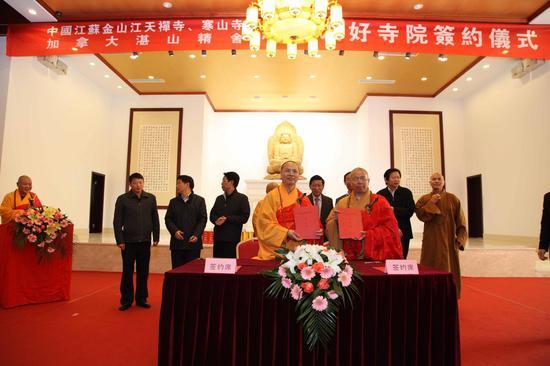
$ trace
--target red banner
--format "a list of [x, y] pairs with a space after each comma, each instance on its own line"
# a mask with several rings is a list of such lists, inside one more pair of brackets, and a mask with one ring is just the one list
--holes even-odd
[[[241, 40], [242, 19], [232, 18], [213, 18], [211, 19], [179, 19], [110, 21], [90, 22], [17, 24], [9, 26], [7, 41], [7, 56], [33, 56], [102, 53], [191, 50], [248, 49], [248, 43]], [[346, 19], [346, 38], [336, 44], [338, 50], [348, 50], [474, 55], [479, 56], [497, 56], [540, 59], [550, 59], [550, 25], [467, 23], [420, 21], [415, 20], [407, 21], [356, 19]], [[324, 48], [323, 41], [320, 41], [319, 50]], [[262, 50], [265, 46], [265, 40], [262, 40]]]

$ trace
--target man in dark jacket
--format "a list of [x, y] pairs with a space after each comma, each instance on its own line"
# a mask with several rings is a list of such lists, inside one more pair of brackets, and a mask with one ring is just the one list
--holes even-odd
[[147, 303], [148, 293], [147, 283], [149, 271], [151, 233], [153, 237], [153, 246], [158, 245], [160, 230], [159, 218], [157, 209], [156, 196], [143, 191], [144, 179], [140, 173], [134, 173], [129, 177], [130, 191], [119, 196], [116, 202], [113, 224], [117, 246], [121, 249], [123, 268], [120, 287], [121, 297], [119, 310], [123, 311], [128, 309], [134, 301], [134, 292], [133, 281], [134, 263], [136, 263], [136, 285], [135, 300], [137, 305], [144, 308], [149, 308], [151, 304]]
[[165, 217], [165, 223], [167, 228], [171, 235], [170, 245], [172, 265], [172, 269], [178, 267], [190, 261], [200, 257], [200, 253], [202, 248], [202, 236], [207, 220], [207, 215], [205, 201], [203, 197], [197, 195], [193, 192], [194, 186], [194, 182], [192, 177], [186, 175], [182, 175], [177, 178], [176, 189], [177, 196], [170, 200], [168, 208]]
[[410, 220], [415, 211], [415, 203], [412, 192], [408, 189], [400, 186], [401, 173], [399, 169], [391, 168], [384, 173], [384, 177], [387, 187], [381, 190], [377, 193], [385, 197], [393, 208], [395, 216], [397, 220], [401, 238], [401, 242], [403, 249], [403, 254], [404, 258], [407, 258], [410, 240], [413, 236]]
[[210, 212], [210, 220], [214, 225], [214, 241], [213, 256], [219, 258], [236, 258], [236, 246], [240, 241], [243, 224], [247, 222], [250, 215], [250, 207], [248, 197], [236, 190], [240, 179], [239, 175], [235, 172], [225, 172], [221, 184], [224, 194], [218, 196]]

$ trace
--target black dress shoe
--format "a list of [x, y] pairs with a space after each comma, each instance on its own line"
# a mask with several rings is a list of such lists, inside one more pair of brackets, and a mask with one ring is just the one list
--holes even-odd
[[124, 311], [130, 308], [131, 306], [131, 304], [123, 304], [119, 307], [119, 311]]
[[151, 305], [149, 303], [145, 302], [136, 302], [136, 305], [143, 308], [151, 308]]

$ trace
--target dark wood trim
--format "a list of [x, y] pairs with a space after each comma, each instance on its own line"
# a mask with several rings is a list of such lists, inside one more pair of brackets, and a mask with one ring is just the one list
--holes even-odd
[[[178, 135], [177, 158], [176, 177], [181, 174], [181, 152], [182, 140], [183, 116], [184, 108], [130, 108], [130, 120], [129, 125], [128, 144], [127, 159], [126, 180], [126, 184], [125, 193], [128, 189], [128, 177], [130, 174], [131, 148], [132, 135], [133, 127], [133, 113], [136, 112], [168, 111], [175, 111], [179, 112], [178, 127]], [[166, 205], [158, 205], [158, 209], [166, 209], [169, 207]], [[175, 178], [174, 183], [175, 185]]]
[[481, 57], [476, 58], [473, 62], [449, 81], [445, 84], [439, 89], [437, 90], [433, 96], [434, 98], [438, 95], [463, 75], [480, 62], [486, 57], [483, 56], [479, 56]]
[[390, 154], [391, 160], [390, 164], [393, 169], [395, 167], [394, 154], [393, 128], [393, 114], [435, 114], [439, 116], [440, 140], [441, 167], [441, 174], [445, 177], [445, 166], [444, 145], [444, 141], [443, 120], [441, 111], [431, 111], [409, 110], [389, 110], [390, 130]]
[[406, 97], [425, 98], [433, 98], [433, 95], [421, 94], [407, 94], [387, 93], [368, 93], [368, 96], [375, 97], [375, 96], [384, 97]]
[[[543, 12], [548, 5], [544, 5], [528, 18], [481, 17], [461, 16], [454, 15], [450, 16], [431, 17], [422, 14], [414, 15], [409, 14], [405, 18], [403, 14], [383, 13], [346, 13], [345, 19], [369, 20], [408, 21], [442, 22], [465, 23], [515, 24], [525, 24], [529, 22], [531, 17], [536, 16]], [[63, 17], [63, 22], [106, 21], [145, 20], [157, 20], [161, 19], [165, 20], [178, 19], [203, 19], [207, 17], [209, 19], [232, 18], [244, 18], [243, 12], [220, 12], [218, 13], [202, 14], [172, 13], [168, 16], [160, 16], [152, 18], [146, 15], [140, 14], [127, 13], [123, 15], [91, 17], [84, 14], [79, 16]], [[55, 17], [55, 12], [41, 0], [37, 0], [40, 4]]]
[[540, 15], [549, 8], [550, 8], [550, 1], [548, 1], [544, 4], [536, 11], [528, 17], [527, 18], [527, 23], [529, 23], [534, 20], [534, 19]]
[[122, 80], [133, 90], [139, 95], [143, 94], [128, 80], [116, 69], [100, 54], [95, 54], [96, 57], [100, 60], [114, 73]]

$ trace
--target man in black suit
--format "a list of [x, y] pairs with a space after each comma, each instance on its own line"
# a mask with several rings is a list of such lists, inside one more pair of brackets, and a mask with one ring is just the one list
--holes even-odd
[[310, 180], [309, 185], [311, 192], [308, 196], [309, 199], [314, 206], [316, 206], [319, 212], [320, 220], [323, 226], [324, 230], [326, 226], [326, 221], [328, 216], [333, 208], [333, 202], [331, 198], [322, 194], [324, 187], [325, 182], [323, 178], [318, 175], [314, 175]]
[[167, 228], [171, 235], [170, 245], [172, 265], [172, 269], [178, 267], [190, 261], [200, 257], [200, 253], [202, 248], [202, 236], [207, 220], [207, 212], [204, 198], [194, 193], [194, 182], [193, 178], [187, 175], [182, 175], [177, 178], [176, 189], [177, 196], [170, 200], [168, 208], [165, 217], [165, 223]]
[[[140, 173], [133, 173], [129, 178], [130, 190], [117, 198], [113, 222], [113, 226], [117, 245], [121, 250], [123, 268], [120, 286], [121, 297], [119, 310], [124, 311], [130, 308], [135, 299], [137, 306], [150, 309], [151, 305], [147, 302], [148, 294], [148, 289], [147, 285], [149, 272], [151, 237], [153, 237], [153, 247], [158, 245], [160, 233], [160, 226], [156, 198], [153, 194], [148, 193], [143, 190], [144, 178]], [[134, 297], [133, 275], [135, 263], [136, 269], [136, 289]]]
[[214, 205], [210, 212], [210, 220], [214, 225], [214, 237], [213, 256], [216, 258], [236, 258], [236, 246], [240, 242], [243, 224], [248, 221], [250, 214], [250, 207], [248, 197], [236, 190], [240, 179], [239, 175], [235, 172], [227, 172], [223, 175], [221, 186], [224, 193], [216, 198]]
[[541, 222], [541, 227], [539, 245], [538, 255], [541, 260], [547, 260], [546, 254], [550, 248], [550, 191], [544, 195], [543, 208], [543, 212]]
[[383, 196], [384, 196], [391, 205], [398, 223], [403, 251], [404, 258], [407, 258], [410, 240], [413, 236], [410, 220], [415, 211], [415, 203], [412, 192], [408, 189], [400, 186], [401, 173], [399, 169], [391, 168], [384, 173], [384, 177], [387, 187], [376, 193]]
[[336, 199], [336, 203], [343, 198], [348, 196], [351, 192], [352, 190], [351, 171], [348, 171], [344, 176], [344, 182], [348, 191], [347, 193], [341, 196]]

